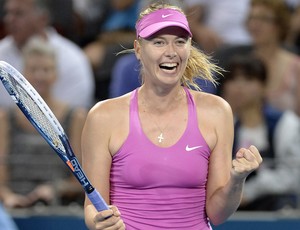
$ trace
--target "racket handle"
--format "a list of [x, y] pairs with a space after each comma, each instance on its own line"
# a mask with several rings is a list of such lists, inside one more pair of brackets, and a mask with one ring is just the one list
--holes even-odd
[[109, 208], [106, 203], [102, 197], [96, 189], [94, 189], [94, 191], [88, 194], [87, 195], [90, 200], [95, 207], [97, 211], [99, 211], [108, 210]]

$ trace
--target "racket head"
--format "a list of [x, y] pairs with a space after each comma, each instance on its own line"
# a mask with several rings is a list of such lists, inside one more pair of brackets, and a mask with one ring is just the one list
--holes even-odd
[[69, 143], [68, 138], [59, 122], [51, 110], [39, 94], [34, 88], [26, 79], [22, 74], [9, 64], [3, 61], [0, 61], [0, 78], [5, 88], [13, 100], [26, 117], [30, 122], [42, 136], [69, 168], [82, 186], [90, 199], [98, 211], [109, 209], [108, 206], [97, 190], [92, 186], [83, 171]]
[[43, 99], [22, 74], [9, 64], [3, 61], [0, 61], [0, 78], [5, 88], [13, 100], [27, 118], [36, 129], [44, 138], [52, 148], [60, 154], [60, 155], [65, 156], [68, 154], [73, 155], [73, 153], [68, 153], [62, 140], [63, 139], [68, 139], [62, 127], [57, 119]]

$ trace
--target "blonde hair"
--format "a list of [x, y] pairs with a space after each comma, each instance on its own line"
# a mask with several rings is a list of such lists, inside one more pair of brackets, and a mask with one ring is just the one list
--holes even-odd
[[[215, 64], [211, 61], [211, 57], [205, 54], [193, 45], [192, 44], [191, 49], [190, 56], [188, 60], [186, 69], [181, 79], [181, 84], [189, 88], [192, 88], [201, 91], [201, 89], [196, 82], [197, 79], [202, 79], [208, 81], [212, 83], [216, 86], [218, 83], [215, 77], [215, 74], [222, 74], [223, 69]], [[137, 23], [145, 16], [157, 10], [164, 9], [171, 9], [176, 10], [184, 14], [185, 14], [181, 8], [177, 6], [166, 3], [160, 3], [156, 2], [156, 3], [151, 4], [142, 11], [139, 16]], [[118, 53], [134, 53], [134, 49], [128, 49]]]

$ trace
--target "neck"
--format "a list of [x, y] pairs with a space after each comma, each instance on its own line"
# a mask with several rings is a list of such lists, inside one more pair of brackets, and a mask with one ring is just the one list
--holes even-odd
[[184, 87], [179, 86], [171, 89], [172, 90], [163, 90], [155, 88], [155, 89], [142, 86], [139, 91], [139, 97], [142, 104], [147, 107], [147, 110], [154, 112], [160, 113], [164, 112], [169, 111], [177, 107], [185, 96], [185, 92], [183, 88]]

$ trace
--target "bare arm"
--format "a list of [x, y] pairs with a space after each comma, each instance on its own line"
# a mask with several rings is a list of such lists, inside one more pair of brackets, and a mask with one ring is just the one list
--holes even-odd
[[239, 150], [234, 160], [232, 160], [232, 147], [234, 131], [233, 130], [233, 118], [231, 109], [227, 103], [222, 99], [215, 101], [213, 106], [216, 106], [214, 114], [210, 114], [214, 117], [214, 123], [215, 140], [210, 159], [207, 189], [207, 201], [206, 206], [207, 214], [211, 222], [215, 225], [221, 224], [225, 221], [235, 212], [239, 205], [241, 200], [244, 183], [247, 176], [261, 164], [261, 158], [256, 148], [252, 146], [248, 149], [243, 149]]
[[[104, 130], [108, 130], [106, 126], [108, 122], [104, 122], [108, 119], [103, 113], [100, 105], [98, 103], [88, 114], [87, 119], [84, 126], [82, 134], [82, 158], [83, 168], [91, 182], [97, 189], [107, 203], [109, 204], [109, 178], [111, 162], [111, 156], [108, 149], [109, 136], [109, 132], [104, 132]], [[97, 212], [87, 197], [86, 197], [84, 206], [85, 212], [85, 220], [88, 227], [92, 230], [94, 223], [94, 217], [96, 216]]]
[[[110, 186], [110, 173], [112, 158], [109, 148], [109, 143], [111, 135], [111, 118], [110, 110], [105, 104], [99, 104], [92, 108], [88, 115], [82, 134], [82, 156], [83, 168], [91, 182], [97, 189], [107, 203], [108, 205], [110, 202], [109, 196]], [[113, 229], [123, 229], [124, 225], [122, 220], [120, 218], [120, 214], [115, 206], [110, 208], [112, 209], [103, 211], [98, 213], [87, 197], [86, 197], [84, 206], [85, 216], [85, 222], [89, 229], [100, 229], [105, 229], [111, 226], [118, 227]], [[107, 219], [106, 218], [113, 214], [113, 216]]]

